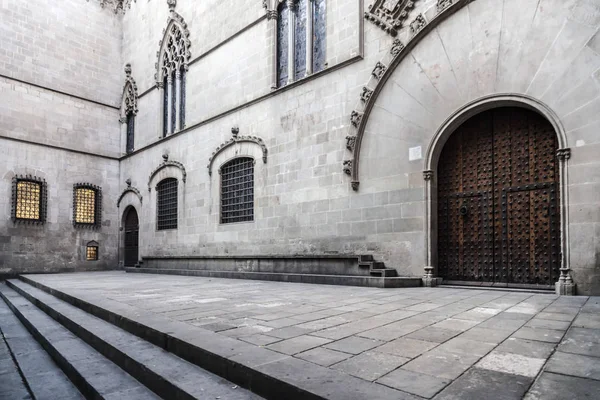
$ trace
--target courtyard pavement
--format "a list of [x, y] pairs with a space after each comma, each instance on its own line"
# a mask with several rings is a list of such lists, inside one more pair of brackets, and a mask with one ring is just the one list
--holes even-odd
[[85, 293], [86, 299], [110, 299], [138, 309], [140, 313], [150, 313], [186, 323], [200, 330], [207, 330], [270, 350], [424, 398], [447, 399], [600, 399], [600, 297], [560, 297], [549, 294], [450, 288], [417, 288], [385, 289], [158, 275], [128, 274], [121, 272], [101, 272], [52, 275], [29, 275], [32, 279], [75, 296]]

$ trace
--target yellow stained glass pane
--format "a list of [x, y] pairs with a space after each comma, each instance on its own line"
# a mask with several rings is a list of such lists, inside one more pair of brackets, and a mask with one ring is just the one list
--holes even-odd
[[20, 219], [39, 220], [40, 218], [40, 208], [41, 186], [39, 183], [27, 181], [17, 181], [16, 206], [16, 218]]
[[77, 188], [76, 191], [75, 201], [76, 213], [75, 212], [76, 223], [89, 224], [95, 224], [95, 208], [96, 194], [95, 190], [86, 188]]
[[88, 246], [87, 249], [86, 253], [86, 257], [87, 261], [93, 261], [98, 260], [98, 247], [96, 246]]

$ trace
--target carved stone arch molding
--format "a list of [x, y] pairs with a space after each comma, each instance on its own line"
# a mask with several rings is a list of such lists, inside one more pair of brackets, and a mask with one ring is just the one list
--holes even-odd
[[167, 154], [163, 154], [163, 162], [156, 168], [152, 172], [149, 177], [148, 184], [148, 191], [151, 192], [152, 182], [156, 175], [162, 170], [169, 167], [174, 167], [181, 171], [181, 179], [184, 184], [187, 178], [187, 173], [185, 168], [181, 162], [169, 160], [169, 156]]
[[126, 182], [128, 187], [122, 192], [118, 199], [117, 204], [117, 208], [120, 208], [121, 203], [127, 194], [131, 193], [137, 197], [140, 203], [140, 206], [143, 202], [143, 197], [140, 191], [135, 187], [131, 186], [131, 181], [129, 178]]
[[[351, 177], [351, 183], [353, 190], [358, 191], [360, 182], [360, 158], [361, 146], [367, 122], [376, 101], [386, 83], [396, 68], [403, 60], [416, 46], [419, 42], [441, 23], [461, 8], [476, 0], [438, 0], [434, 10], [434, 14], [428, 21], [425, 15], [419, 13], [410, 24], [405, 37], [395, 39], [389, 52], [374, 67], [369, 81], [363, 88], [356, 106], [350, 116], [350, 125], [346, 139], [346, 147], [353, 155], [353, 159], [343, 160], [343, 172]], [[396, 36], [408, 16], [408, 11], [412, 9], [416, 0], [409, 1], [403, 0], [376, 0], [365, 15], [366, 19], [371, 20], [391, 35]]]
[[179, 71], [183, 68], [187, 71], [191, 57], [191, 42], [189, 38], [190, 34], [187, 24], [182, 16], [174, 11], [176, 4], [176, 0], [169, 0], [168, 3], [170, 10], [170, 14], [167, 20], [166, 28], [163, 31], [162, 38], [159, 43], [159, 49], [157, 53], [155, 80], [159, 88], [163, 86], [163, 82], [164, 76], [175, 71]]
[[122, 93], [121, 110], [121, 122], [124, 123], [126, 122], [127, 115], [132, 114], [137, 116], [138, 110], [138, 88], [135, 80], [132, 76], [132, 71], [131, 64], [127, 63], [125, 67], [126, 78]]
[[262, 157], [263, 163], [267, 164], [267, 157], [268, 151], [266, 146], [264, 142], [261, 138], [254, 136], [238, 136], [239, 128], [235, 127], [232, 130], [232, 138], [224, 142], [218, 146], [212, 154], [209, 160], [207, 167], [209, 175], [212, 175], [213, 164], [217, 156], [222, 152], [228, 148], [237, 144], [244, 143], [251, 143], [255, 144], [260, 147], [263, 155]]

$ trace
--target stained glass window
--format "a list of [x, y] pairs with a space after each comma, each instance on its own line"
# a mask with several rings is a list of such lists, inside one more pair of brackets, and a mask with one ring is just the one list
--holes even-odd
[[325, 68], [326, 58], [326, 0], [312, 0], [313, 18], [313, 73], [319, 72]]
[[176, 83], [175, 72], [173, 72], [172, 75], [172, 87], [171, 110], [172, 114], [171, 115], [172, 117], [170, 122], [171, 124], [171, 133], [175, 133], [176, 131], [176, 113], [177, 101], [176, 101], [178, 94], [176, 89], [177, 87]]
[[297, 0], [295, 11], [295, 54], [294, 58], [295, 66], [295, 80], [297, 80], [305, 77], [306, 73], [306, 51], [307, 45], [306, 41], [307, 17], [307, 0]]
[[163, 133], [163, 137], [166, 137], [168, 134], [169, 119], [168, 116], [168, 100], [169, 100], [168, 81], [166, 75], [163, 80]]
[[277, 71], [278, 75], [277, 78], [278, 86], [281, 87], [286, 85], [288, 80], [288, 50], [289, 28], [288, 9], [287, 2], [284, 1], [279, 7], [277, 30]]
[[127, 115], [127, 128], [126, 149], [126, 153], [130, 153], [134, 151], [134, 124], [135, 118], [132, 112]]
[[221, 223], [245, 222], [254, 220], [254, 159], [245, 157], [247, 158], [237, 158], [224, 165], [221, 169]]

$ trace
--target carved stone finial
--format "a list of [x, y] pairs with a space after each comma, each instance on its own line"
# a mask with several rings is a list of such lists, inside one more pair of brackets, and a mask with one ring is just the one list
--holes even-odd
[[454, 3], [454, 0], [438, 0], [437, 3], [437, 12], [440, 13]]
[[362, 91], [360, 95], [360, 99], [364, 102], [367, 103], [370, 99], [373, 93], [373, 90], [372, 90], [367, 87], [363, 87]]
[[233, 138], [237, 138], [239, 133], [239, 127], [237, 126], [233, 126], [231, 130]]
[[126, 182], [127, 186], [130, 187], [131, 187], [132, 182], [131, 179], [127, 179]]
[[424, 14], [420, 14], [411, 22], [410, 27], [411, 35], [414, 36], [424, 28], [427, 23], [423, 15]]
[[352, 125], [355, 127], [358, 127], [362, 121], [363, 113], [360, 113], [354, 110], [355, 111], [352, 111], [350, 120]]
[[349, 151], [353, 152], [355, 147], [356, 141], [356, 136], [347, 136], [346, 139], [347, 143], [346, 146]]
[[383, 75], [385, 72], [387, 68], [385, 65], [380, 62], [377, 62], [372, 72], [372, 76], [379, 80]]
[[352, 170], [353, 160], [344, 160], [343, 163], [343, 172], [348, 175], [350, 175], [352, 174]]
[[398, 39], [395, 39], [392, 45], [390, 52], [393, 57], [396, 57], [403, 51], [405, 47], [403, 43]]
[[170, 10], [174, 10], [177, 4], [177, 0], [167, 0], [167, 4], [168, 4]]
[[132, 72], [131, 64], [130, 63], [126, 63], [128, 64], [125, 64], [124, 70], [126, 74], [127, 77], [130, 77]]
[[427, 171], [423, 171], [423, 176], [425, 181], [429, 181], [433, 179], [434, 173], [434, 171], [430, 170], [425, 170]]
[[163, 153], [162, 157], [165, 162], [168, 161], [169, 157], [168, 153], [166, 152], [164, 153]]

